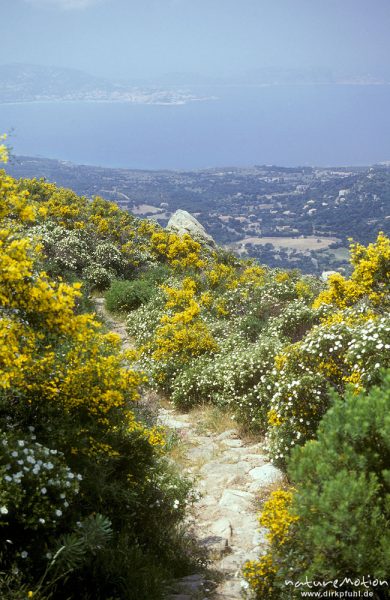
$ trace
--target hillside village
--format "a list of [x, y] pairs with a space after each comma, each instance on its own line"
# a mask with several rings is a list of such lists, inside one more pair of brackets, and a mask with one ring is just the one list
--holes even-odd
[[325, 168], [290, 168], [259, 166], [251, 168], [229, 168], [187, 172], [179, 171], [137, 171], [73, 165], [62, 161], [24, 157], [15, 157], [8, 168], [14, 176], [45, 177], [89, 197], [97, 195], [116, 202], [119, 206], [135, 215], [153, 219], [165, 226], [171, 215], [179, 208], [193, 213], [206, 228], [218, 243], [245, 256], [254, 257], [271, 266], [297, 268], [307, 273], [320, 273], [325, 270], [348, 269], [348, 254], [349, 238], [366, 244], [374, 240], [379, 231], [390, 234], [390, 167], [385, 164], [371, 167]]

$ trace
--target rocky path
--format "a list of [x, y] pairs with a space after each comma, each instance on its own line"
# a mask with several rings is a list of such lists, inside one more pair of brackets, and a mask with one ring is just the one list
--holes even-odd
[[[242, 581], [241, 568], [245, 561], [257, 558], [265, 544], [265, 531], [259, 530], [256, 514], [260, 498], [265, 499], [273, 487], [284, 480], [282, 473], [267, 461], [259, 443], [246, 442], [240, 438], [238, 430], [230, 425], [222, 432], [207, 427], [207, 421], [202, 422], [201, 411], [183, 413], [170, 406], [158, 408], [158, 422], [169, 430], [174, 432], [180, 452], [179, 463], [181, 468], [194, 479], [200, 498], [188, 518], [189, 526], [200, 545], [205, 547], [210, 564], [210, 571], [216, 575], [207, 580], [204, 575], [197, 573], [176, 581], [170, 589], [166, 600], [239, 600], [242, 596]], [[125, 347], [130, 347], [124, 323], [107, 314], [104, 308], [103, 298], [96, 301], [97, 313], [103, 316], [108, 327], [121, 336]]]
[[176, 431], [183, 440], [185, 450], [180, 462], [185, 466], [185, 471], [197, 480], [197, 489], [201, 496], [190, 518], [190, 526], [199, 542], [207, 548], [211, 569], [219, 575], [220, 582], [216, 585], [196, 575], [177, 581], [168, 600], [239, 600], [242, 596], [242, 582], [241, 569], [244, 561], [257, 558], [265, 543], [264, 534], [259, 528], [256, 517], [256, 510], [259, 497], [267, 496], [270, 488], [282, 480], [282, 473], [266, 461], [260, 443], [246, 443], [240, 438], [237, 430], [233, 427], [215, 435], [212, 431], [199, 431], [199, 411], [193, 415], [180, 413], [173, 408], [160, 408], [159, 419], [161, 424]]

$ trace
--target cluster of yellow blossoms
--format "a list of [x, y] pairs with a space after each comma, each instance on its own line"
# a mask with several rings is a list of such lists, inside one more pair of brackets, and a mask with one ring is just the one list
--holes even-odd
[[174, 288], [167, 286], [161, 286], [167, 298], [166, 311], [161, 320], [161, 325], [157, 328], [154, 343], [153, 359], [158, 361], [175, 356], [180, 360], [184, 362], [205, 352], [215, 352], [218, 348], [216, 343], [200, 316], [201, 308], [195, 298], [197, 289], [197, 283], [192, 278], [184, 278], [181, 288]]
[[152, 251], [157, 257], [161, 257], [167, 260], [169, 264], [175, 268], [185, 269], [193, 267], [196, 268], [202, 268], [205, 264], [201, 256], [202, 252], [202, 246], [187, 234], [181, 236], [173, 232], [159, 231], [155, 231], [151, 236], [150, 240]]
[[351, 262], [354, 269], [350, 279], [345, 279], [342, 275], [337, 273], [330, 276], [328, 282], [328, 288], [318, 296], [313, 305], [316, 309], [324, 304], [331, 305], [340, 309], [344, 309], [355, 304], [361, 299], [366, 298], [375, 306], [379, 306], [388, 299], [390, 288], [390, 239], [380, 232], [377, 240], [366, 247], [357, 243], [351, 245]]
[[[159, 431], [146, 429], [135, 420], [130, 402], [138, 398], [138, 387], [145, 378], [142, 374], [128, 368], [127, 357], [121, 353], [119, 336], [102, 333], [101, 326], [92, 314], [76, 314], [76, 305], [80, 295], [81, 284], [77, 283], [71, 285], [55, 281], [37, 267], [42, 258], [40, 245], [25, 236], [23, 228], [39, 214], [39, 206], [27, 192], [20, 189], [17, 182], [1, 171], [0, 176], [0, 217], [4, 226], [0, 229], [0, 304], [1, 308], [0, 331], [0, 392], [12, 402], [17, 398], [36, 410], [43, 411], [50, 406], [69, 413], [76, 413], [80, 417], [96, 419], [101, 425], [110, 426], [110, 413], [119, 409], [128, 423], [129, 430], [139, 429], [154, 445], [161, 446], [163, 442]], [[68, 214], [74, 219], [78, 217], [77, 208], [71, 203], [67, 208], [64, 204], [61, 218], [66, 219]], [[52, 202], [45, 208], [53, 214], [61, 205], [52, 195]]]
[[254, 561], [249, 561], [244, 565], [243, 574], [245, 579], [256, 595], [256, 599], [269, 600], [274, 599], [273, 591], [273, 581], [277, 571], [273, 558], [273, 554], [285, 544], [291, 534], [291, 527], [299, 518], [291, 512], [291, 507], [293, 496], [292, 491], [280, 489], [271, 494], [270, 499], [265, 503], [262, 511], [259, 517], [259, 524], [268, 529], [267, 538], [271, 546], [271, 552], [267, 553]]

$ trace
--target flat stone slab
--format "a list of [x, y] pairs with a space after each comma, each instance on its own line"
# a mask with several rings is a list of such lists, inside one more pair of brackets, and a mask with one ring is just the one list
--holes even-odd
[[215, 438], [215, 440], [220, 441], [230, 438], [237, 438], [238, 436], [237, 430], [235, 429], [229, 429], [231, 430], [227, 430], [220, 434]]
[[213, 534], [225, 537], [225, 538], [230, 539], [233, 531], [232, 526], [230, 520], [226, 517], [222, 517], [210, 525], [210, 530]]
[[274, 483], [279, 481], [282, 482], [284, 477], [282, 471], [273, 465], [269, 464], [266, 464], [259, 467], [252, 468], [249, 472], [249, 476], [257, 483], [261, 485], [266, 485]]
[[186, 458], [189, 460], [193, 460], [195, 461], [201, 459], [211, 459], [217, 447], [215, 444], [209, 442], [207, 446], [201, 446], [189, 449], [186, 454]]
[[234, 448], [238, 448], [243, 446], [243, 444], [241, 440], [239, 439], [233, 439], [227, 438], [229, 439], [224, 439], [223, 438], [222, 443], [229, 447]]
[[207, 537], [199, 539], [200, 545], [206, 549], [209, 557], [213, 560], [219, 560], [225, 555], [231, 552], [227, 538], [215, 535], [213, 536], [208, 535]]
[[231, 511], [240, 513], [247, 510], [250, 506], [251, 502], [253, 502], [254, 498], [253, 494], [241, 490], [233, 489], [226, 489], [223, 493], [221, 498], [219, 502], [219, 507], [224, 507]]
[[222, 483], [226, 482], [230, 479], [236, 477], [245, 472], [247, 464], [244, 461], [232, 463], [226, 463], [215, 461], [211, 461], [203, 466], [200, 471], [204, 477], [209, 478], [210, 484], [214, 487], [219, 487]]

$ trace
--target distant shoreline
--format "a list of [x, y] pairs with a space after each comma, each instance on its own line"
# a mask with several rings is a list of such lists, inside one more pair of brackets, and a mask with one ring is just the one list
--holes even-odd
[[30, 104], [119, 104], [143, 106], [181, 106], [195, 102], [215, 101], [219, 99], [219, 98], [215, 96], [200, 98], [190, 98], [181, 100], [165, 101], [167, 102], [159, 101], [135, 101], [120, 99], [66, 99], [56, 98], [43, 100], [43, 99], [26, 100], [0, 101], [0, 105], [14, 106]]
[[[25, 99], [8, 101], [0, 100], [0, 106], [4, 105], [13, 106], [31, 104], [121, 104], [143, 106], [182, 106], [196, 102], [207, 102], [221, 100], [218, 96], [213, 95], [202, 97], [184, 97], [180, 99], [168, 101], [150, 100], [134, 100], [110, 98], [104, 99], [83, 98], [75, 99], [58, 98], [46, 99]], [[339, 81], [337, 82], [304, 82], [280, 83], [276, 82], [272, 83], [214, 83], [216, 84], [194, 83], [180, 84], [180, 88], [184, 85], [194, 88], [258, 88], [284, 87], [288, 88], [295, 87], [323, 87], [327, 86], [348, 87], [385, 87], [390, 86], [390, 82], [380, 81], [374, 82], [360, 81]]]

